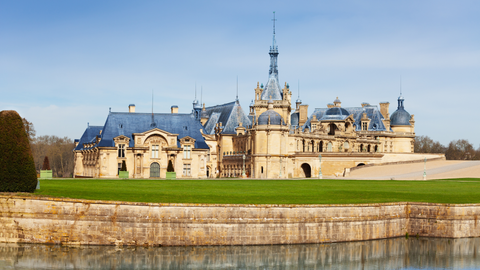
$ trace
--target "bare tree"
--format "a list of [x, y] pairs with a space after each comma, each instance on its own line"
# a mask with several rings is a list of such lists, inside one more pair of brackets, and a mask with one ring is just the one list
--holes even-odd
[[446, 149], [446, 147], [439, 142], [437, 141], [433, 141], [430, 137], [426, 136], [416, 136], [415, 138], [414, 151], [416, 153], [445, 153]]
[[49, 156], [50, 166], [53, 172], [52, 172], [55, 177], [71, 177], [73, 173], [74, 164], [73, 163], [73, 157], [74, 141], [66, 137], [62, 138], [52, 135], [46, 135], [42, 136], [36, 137], [33, 143], [35, 165], [37, 170], [40, 170], [43, 163], [42, 162], [45, 156]]
[[477, 154], [472, 144], [467, 141], [469, 140], [460, 139], [462, 140], [455, 140], [450, 142], [446, 151], [445, 154], [447, 160], [473, 160], [478, 159]]

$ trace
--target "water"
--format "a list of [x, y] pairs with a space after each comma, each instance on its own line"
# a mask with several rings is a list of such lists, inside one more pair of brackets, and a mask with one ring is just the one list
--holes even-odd
[[480, 238], [447, 239], [437, 238], [414, 238], [408, 239], [402, 238], [357, 242], [322, 244], [255, 246], [208, 246], [186, 247], [152, 247], [68, 246], [29, 244], [12, 244], [0, 243], [0, 269], [110, 269], [224, 269], [480, 269]]

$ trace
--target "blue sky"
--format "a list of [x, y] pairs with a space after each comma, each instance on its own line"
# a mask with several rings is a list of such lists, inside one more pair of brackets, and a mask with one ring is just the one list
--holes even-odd
[[479, 108], [480, 87], [480, 1], [427, 1], [142, 1], [0, 1], [0, 110], [14, 109], [33, 123], [38, 135], [53, 135], [80, 138], [87, 125], [103, 125], [109, 111], [127, 111], [130, 103], [136, 104], [136, 112], [151, 112], [152, 89], [154, 93], [154, 112], [170, 112], [170, 105], [178, 105], [180, 112], [189, 113], [192, 108], [196, 83], [198, 99], [203, 88], [203, 101], [208, 106], [229, 102], [235, 99], [237, 75], [239, 82], [239, 99], [246, 113], [257, 82], [265, 83], [268, 77], [269, 59], [268, 51], [272, 38], [272, 11], [276, 12], [277, 43], [279, 50], [279, 76], [281, 84], [288, 82], [296, 100], [300, 80], [300, 97], [309, 107], [309, 113], [332, 102], [338, 96], [344, 107], [360, 106], [363, 101], [373, 104], [389, 100], [391, 113], [396, 110], [401, 78], [406, 110], [415, 115], [417, 135], [426, 135], [445, 144], [454, 139], [469, 139], [477, 148], [480, 144]]

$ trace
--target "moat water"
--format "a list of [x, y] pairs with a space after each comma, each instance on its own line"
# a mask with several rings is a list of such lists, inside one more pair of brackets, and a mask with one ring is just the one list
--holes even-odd
[[70, 246], [27, 244], [14, 244], [0, 243], [0, 269], [110, 269], [137, 269], [141, 270], [148, 269], [480, 269], [480, 238], [447, 239], [439, 238], [420, 238], [410, 237], [409, 239], [401, 238], [357, 242], [322, 244], [286, 245], [254, 246], [208, 246], [186, 247], [123, 247], [101, 246]]

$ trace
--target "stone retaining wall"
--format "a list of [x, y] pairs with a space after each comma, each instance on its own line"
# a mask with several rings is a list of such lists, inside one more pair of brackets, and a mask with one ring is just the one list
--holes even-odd
[[67, 199], [0, 196], [0, 242], [47, 243], [75, 245], [132, 245], [155, 246], [216, 245], [250, 245], [316, 243], [369, 240], [404, 236], [407, 232], [411, 235], [442, 237], [476, 237], [480, 235], [477, 217], [480, 213], [480, 205], [459, 205], [416, 203], [394, 203], [351, 205], [226, 205], [170, 204], [115, 202]]

